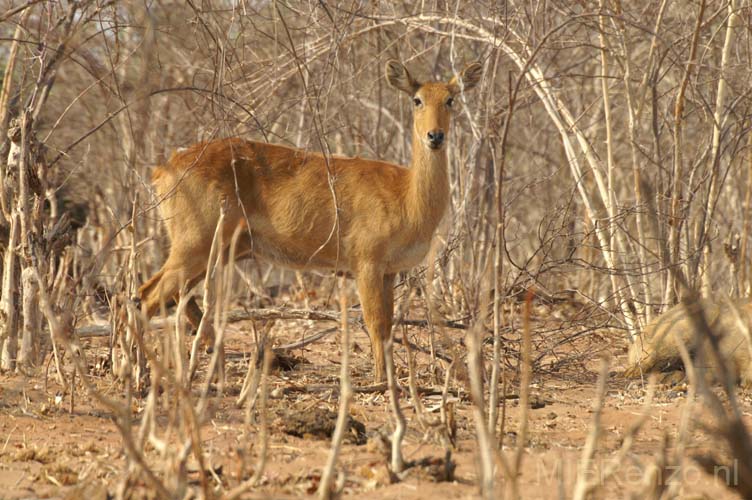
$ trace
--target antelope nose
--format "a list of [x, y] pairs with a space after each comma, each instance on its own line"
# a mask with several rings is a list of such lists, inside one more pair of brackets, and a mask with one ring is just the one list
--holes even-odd
[[430, 144], [432, 148], [436, 148], [440, 146], [443, 142], [445, 136], [443, 131], [439, 130], [432, 130], [427, 133]]

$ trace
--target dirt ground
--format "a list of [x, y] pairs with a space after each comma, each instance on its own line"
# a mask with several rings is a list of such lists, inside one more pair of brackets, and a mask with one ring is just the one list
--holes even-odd
[[[575, 326], [549, 309], [537, 311], [533, 355], [536, 365], [532, 389], [534, 406], [529, 413], [529, 432], [520, 482], [523, 499], [571, 498], [579, 456], [589, 434], [600, 354], [612, 354], [607, 394], [602, 416], [603, 432], [589, 477], [601, 484], [595, 498], [624, 498], [642, 486], [645, 469], [655, 463], [666, 448], [671, 456], [686, 403], [685, 386], [660, 385], [649, 417], [613, 477], [603, 478], [631, 425], [639, 418], [645, 391], [643, 383], [619, 378], [626, 362], [626, 343], [609, 331]], [[116, 491], [126, 461], [120, 435], [110, 415], [79, 388], [70, 414], [70, 394], [53, 380], [41, 371], [30, 376], [5, 374], [0, 377], [0, 498], [105, 498]], [[407, 390], [400, 401], [410, 424], [405, 443], [406, 460], [430, 459], [411, 470], [398, 480], [390, 479], [378, 430], [390, 428], [388, 398], [383, 392], [356, 393], [350, 416], [365, 427], [350, 433], [340, 458], [340, 468], [345, 474], [344, 494], [360, 498], [476, 498], [479, 493], [475, 434], [466, 384], [459, 377], [450, 384], [456, 424], [456, 445], [450, 452], [455, 469], [450, 473], [443, 461], [446, 452], [435, 435], [421, 431]], [[314, 493], [331, 444], [325, 430], [303, 430], [307, 416], [326, 424], [328, 411], [336, 413], [340, 353], [339, 334], [333, 334], [316, 343], [289, 353], [300, 361], [293, 369], [273, 369], [270, 380], [270, 427], [268, 460], [261, 484], [243, 498], [296, 498]], [[234, 405], [246, 372], [253, 343], [247, 322], [229, 326], [226, 339], [227, 379], [223, 394], [212, 398], [201, 431], [202, 446], [214, 480], [229, 490], [248, 477], [257, 459], [258, 447], [243, 451], [243, 443], [259, 441], [258, 428], [244, 426], [245, 411]], [[722, 483], [735, 481], [735, 468], [718, 470], [716, 477], [704, 473], [696, 463], [686, 459], [680, 478], [667, 467], [661, 481], [683, 481], [679, 494], [684, 498], [736, 498]], [[92, 339], [85, 342], [96, 386], [113, 398], [123, 391], [109, 373], [96, 371], [97, 353], [106, 352], [107, 339]], [[370, 351], [367, 335], [354, 331], [354, 386], [371, 384]], [[515, 446], [521, 411], [516, 397], [516, 381], [511, 382], [505, 410], [504, 451], [508, 456]], [[429, 375], [430, 356], [421, 352], [416, 359], [421, 387], [427, 388], [421, 399], [430, 415], [439, 407], [440, 396], [429, 388], [441, 386]], [[279, 321], [273, 330], [276, 344], [292, 341], [319, 325], [302, 321]], [[684, 457], [711, 450], [723, 458], [725, 448], [700, 430], [695, 430]], [[402, 385], [407, 387], [405, 352], [398, 346], [396, 363]], [[427, 329], [411, 327], [408, 337], [418, 345], [427, 345]], [[743, 393], [739, 400], [748, 423], [752, 426], [752, 399]], [[460, 343], [466, 332], [452, 329], [445, 334]], [[138, 424], [143, 401], [134, 401], [134, 425]], [[519, 340], [512, 332], [507, 339], [510, 346]], [[435, 482], [435, 478], [449, 474], [449, 481]], [[496, 483], [503, 489], [504, 480], [500, 472]], [[565, 326], [554, 331], [548, 328], [553, 324]], [[193, 468], [192, 482], [199, 480]], [[144, 488], [139, 495], [151, 496]]]

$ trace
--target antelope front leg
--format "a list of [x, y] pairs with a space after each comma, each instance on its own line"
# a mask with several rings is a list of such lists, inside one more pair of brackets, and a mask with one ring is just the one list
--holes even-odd
[[386, 274], [383, 281], [384, 283], [383, 297], [385, 316], [387, 323], [385, 340], [392, 335], [392, 329], [394, 310], [394, 290], [395, 274]]
[[388, 327], [391, 323], [390, 313], [387, 309], [385, 294], [385, 275], [373, 265], [361, 266], [357, 273], [357, 279], [358, 291], [368, 334], [370, 338], [374, 362], [374, 377], [376, 384], [385, 381], [384, 341], [389, 334]]

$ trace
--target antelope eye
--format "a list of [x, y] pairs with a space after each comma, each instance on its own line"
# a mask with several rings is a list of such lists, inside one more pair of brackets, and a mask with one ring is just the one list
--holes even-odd
[[415, 106], [417, 107], [421, 105], [422, 103], [421, 99], [417, 97], [416, 96], [413, 100]]
[[453, 104], [453, 98], [449, 97], [446, 102], [446, 106], [451, 108]]

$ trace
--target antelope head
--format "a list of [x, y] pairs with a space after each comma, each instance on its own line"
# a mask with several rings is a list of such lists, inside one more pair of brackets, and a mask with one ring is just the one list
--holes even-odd
[[462, 92], [472, 89], [480, 81], [483, 67], [478, 61], [468, 65], [457, 75], [447, 82], [433, 82], [421, 83], [414, 79], [403, 65], [395, 60], [389, 60], [386, 65], [386, 77], [391, 86], [406, 93], [412, 97], [414, 111], [413, 122], [414, 141], [418, 140], [422, 145], [432, 151], [438, 151], [442, 149], [446, 141], [450, 123], [451, 113], [456, 96]]

